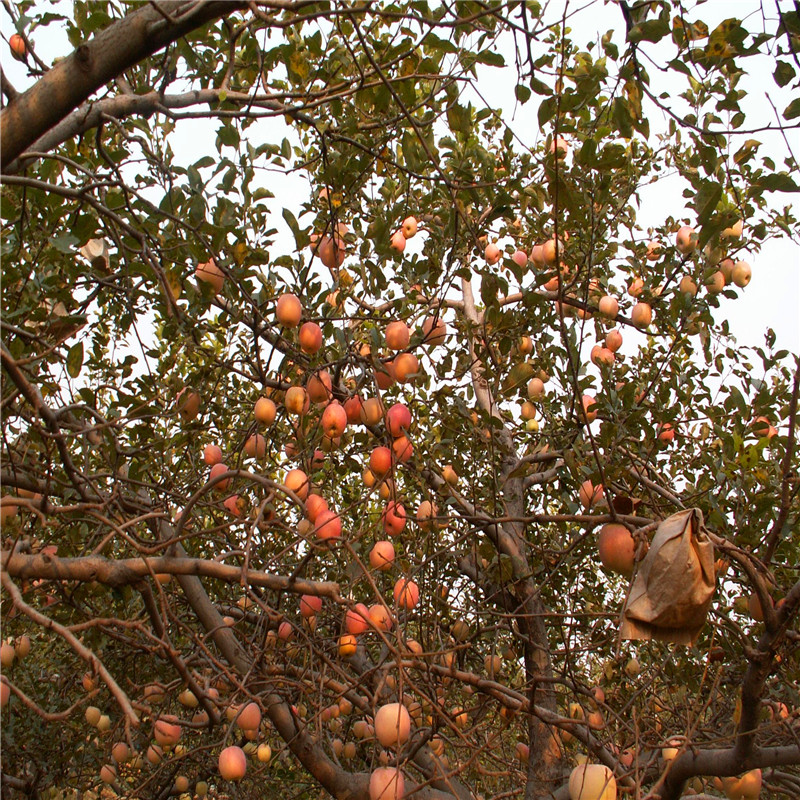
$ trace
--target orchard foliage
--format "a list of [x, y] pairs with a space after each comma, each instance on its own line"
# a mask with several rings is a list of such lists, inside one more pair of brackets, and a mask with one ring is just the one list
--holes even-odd
[[[768, 240], [800, 234], [787, 192], [795, 192], [800, 19], [789, 3], [766, 4], [745, 18], [703, 19], [712, 9], [670, 2], [545, 3], [87, 2], [54, 6], [27, 0], [6, 6], [5, 28], [18, 35], [4, 59], [24, 62], [27, 92], [4, 73], [2, 123], [2, 437], [3, 792], [13, 796], [269, 796], [366, 798], [404, 793], [422, 798], [578, 797], [581, 758], [610, 768], [619, 796], [674, 798], [690, 792], [733, 797], [793, 797], [800, 791], [798, 364], [769, 331], [759, 347], [735, 343], [727, 324]], [[635, 576], [660, 521], [685, 508], [698, 508], [715, 549], [716, 588], [706, 623], [693, 646], [619, 639], [621, 613], [631, 582], [602, 564], [597, 542], [603, 525], [619, 524]], [[751, 113], [751, 74], [765, 74], [775, 114], [770, 121]], [[53, 29], [64, 29], [75, 52], [56, 63], [44, 43]]]

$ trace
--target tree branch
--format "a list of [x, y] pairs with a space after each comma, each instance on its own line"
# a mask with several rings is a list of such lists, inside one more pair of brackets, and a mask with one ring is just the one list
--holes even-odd
[[[41, 136], [100, 88], [137, 63], [195, 29], [247, 6], [242, 0], [196, 2], [192, 0], [163, 0], [156, 8], [151, 5], [140, 6], [120, 20], [110, 25], [49, 70], [36, 84], [9, 104], [0, 114], [0, 163], [9, 164]], [[158, 8], [165, 10], [174, 21], [166, 20]]]

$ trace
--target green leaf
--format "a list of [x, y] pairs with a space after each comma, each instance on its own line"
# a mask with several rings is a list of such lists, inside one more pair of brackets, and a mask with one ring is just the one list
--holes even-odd
[[783, 117], [787, 120], [793, 119], [800, 116], [800, 97], [796, 97], [786, 108], [783, 113]]
[[795, 69], [791, 63], [784, 61], [778, 61], [776, 68], [773, 74], [774, 79], [778, 86], [782, 87], [786, 85], [795, 77], [796, 73]]
[[661, 17], [659, 19], [649, 20], [633, 26], [628, 33], [628, 40], [634, 43], [645, 41], [656, 43], [670, 33], [669, 19]]
[[540, 126], [544, 126], [553, 116], [556, 110], [556, 102], [554, 97], [549, 97], [542, 101], [538, 111], [538, 122]]
[[722, 196], [723, 188], [721, 184], [713, 181], [704, 181], [696, 193], [694, 205], [697, 215], [697, 222], [702, 225], [706, 223], [714, 212]]
[[282, 211], [282, 215], [287, 224], [292, 231], [296, 242], [299, 245], [301, 234], [298, 222], [296, 218], [290, 209], [285, 206]]
[[780, 172], [765, 176], [759, 179], [757, 184], [767, 191], [772, 191], [795, 192], [800, 191], [800, 188], [794, 180], [789, 174]]
[[468, 133], [471, 128], [472, 121], [471, 118], [471, 105], [465, 107], [454, 101], [447, 109], [447, 118], [449, 126], [452, 130], [461, 132]]
[[84, 357], [84, 352], [83, 343], [79, 341], [71, 347], [68, 353], [66, 361], [66, 366], [68, 374], [73, 378], [77, 378], [81, 371]]
[[59, 251], [66, 254], [70, 254], [74, 253], [75, 249], [80, 243], [76, 237], [70, 233], [64, 233], [58, 236], [51, 237], [49, 241], [52, 246]]
[[476, 61], [487, 65], [501, 67], [505, 66], [505, 61], [503, 56], [499, 52], [488, 49], [485, 49], [477, 55]]
[[517, 99], [521, 104], [525, 104], [529, 100], [531, 96], [531, 91], [528, 87], [523, 84], [517, 84], [515, 88], [515, 94]]

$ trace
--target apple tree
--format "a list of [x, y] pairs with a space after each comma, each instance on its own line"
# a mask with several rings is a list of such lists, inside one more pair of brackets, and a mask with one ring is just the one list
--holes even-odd
[[[787, 193], [798, 192], [797, 140], [800, 15], [790, 2], [725, 9], [671, 2], [328, 3], [299, 0], [21, 3], [5, 5], [0, 146], [2, 150], [2, 787], [9, 797], [230, 797], [445, 798], [790, 797], [800, 794], [798, 360], [764, 325], [744, 344], [730, 334], [738, 303], [771, 266], [759, 254], [778, 240], [796, 257], [800, 229]], [[754, 111], [766, 87], [773, 116]], [[70, 47], [56, 58], [58, 34]]]

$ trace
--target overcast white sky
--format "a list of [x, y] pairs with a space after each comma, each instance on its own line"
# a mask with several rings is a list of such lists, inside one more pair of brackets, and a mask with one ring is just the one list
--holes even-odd
[[[777, 346], [800, 353], [800, 247], [787, 239], [767, 242], [760, 253], [752, 253], [746, 258], [753, 265], [753, 279], [736, 300], [723, 300], [717, 317], [727, 314], [731, 330], [740, 344], [763, 345], [766, 326], [773, 327], [777, 336]], [[536, 119], [536, 105], [534, 101], [520, 107], [515, 100], [516, 70], [511, 66], [502, 71], [486, 69], [477, 89], [503, 112], [503, 118], [530, 147], [541, 137]], [[739, 85], [748, 91], [747, 108], [756, 126], [776, 121], [768, 96], [780, 111], [792, 96], [790, 87], [779, 93], [771, 75], [772, 59], [765, 59], [759, 66], [747, 59], [752, 72]], [[571, 19], [574, 41], [581, 46], [596, 40], [609, 28], [615, 28], [615, 40], [622, 50], [624, 40], [622, 16], [614, 5], [597, 0], [587, 9], [584, 3], [569, 3], [567, 8], [578, 12]], [[662, 224], [666, 215], [692, 219], [693, 212], [684, 208], [680, 181], [667, 178], [643, 189], [639, 222], [643, 227]], [[173, 148], [182, 164], [190, 164], [205, 154], [213, 154], [217, 121], [193, 120], [175, 130]], [[715, 24], [731, 14], [747, 20], [748, 28], [763, 25], [759, 1], [719, 2], [702, 4], [693, 14], [694, 3], [687, 3], [689, 20], [701, 16], [712, 30]], [[308, 197], [309, 185], [297, 175], [282, 176], [270, 171], [268, 178], [270, 190], [287, 205], [295, 208]], [[64, 31], [52, 24], [48, 29], [39, 29], [32, 35], [38, 51], [53, 58], [71, 52]], [[248, 134], [262, 142], [266, 137], [277, 142], [291, 133], [280, 117], [251, 126]], [[778, 165], [782, 165], [787, 152], [786, 143], [780, 133], [763, 132], [754, 136], [763, 143], [762, 152], [771, 154]], [[10, 58], [6, 46], [2, 56], [3, 69], [16, 87], [23, 90], [29, 83], [24, 66]], [[649, 70], [654, 91], [674, 89], [674, 73], [661, 73], [653, 66]], [[287, 249], [293, 249], [294, 243], [280, 215], [276, 214], [275, 226], [280, 230]], [[796, 203], [796, 196], [774, 192], [770, 197], [776, 207]], [[547, 18], [554, 18], [562, 13], [566, 0], [552, 0], [547, 6]], [[14, 32], [6, 13], [2, 14], [0, 30], [6, 39]], [[663, 124], [664, 112], [651, 111], [651, 126], [655, 132]], [[800, 150], [800, 137], [792, 130], [788, 141]], [[647, 49], [658, 61], [658, 49], [648, 44]], [[766, 12], [774, 18], [774, 5], [770, 2]], [[788, 9], [793, 5], [784, 0], [779, 5]], [[773, 21], [766, 24], [768, 30], [775, 30]], [[505, 60], [514, 65], [510, 51]]]

